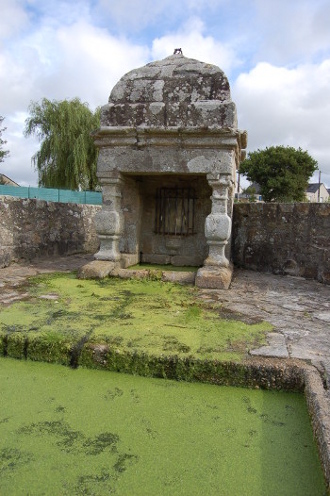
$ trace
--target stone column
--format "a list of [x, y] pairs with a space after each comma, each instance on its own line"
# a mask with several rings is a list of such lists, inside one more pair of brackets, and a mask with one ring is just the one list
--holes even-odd
[[205, 234], [209, 250], [208, 256], [204, 263], [204, 267], [198, 270], [196, 278], [196, 285], [203, 288], [207, 288], [228, 289], [230, 284], [233, 270], [232, 265], [226, 256], [225, 249], [231, 234], [231, 219], [228, 215], [227, 211], [228, 197], [228, 190], [231, 186], [232, 179], [230, 174], [208, 174], [207, 177], [208, 182], [212, 189], [212, 207], [211, 212], [207, 217], [205, 223]]
[[105, 178], [101, 178], [103, 197], [103, 203], [102, 210], [95, 216], [96, 231], [100, 241], [100, 251], [93, 256], [99, 260], [104, 260], [116, 262], [120, 261], [121, 255], [119, 249], [119, 242], [123, 227], [122, 223], [121, 206], [121, 186], [122, 180], [119, 175], [118, 177]]

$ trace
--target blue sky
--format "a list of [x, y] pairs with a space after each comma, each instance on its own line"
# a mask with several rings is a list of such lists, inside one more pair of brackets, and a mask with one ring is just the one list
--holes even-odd
[[89, 103], [92, 109], [107, 102], [111, 89], [124, 73], [151, 61], [161, 59], [173, 53], [173, 48], [182, 47], [184, 55], [220, 66], [229, 78], [232, 96], [237, 106], [240, 129], [246, 129], [249, 135], [248, 150], [252, 151], [274, 145], [288, 145], [307, 150], [318, 162], [322, 175], [321, 180], [330, 188], [330, 0], [182, 0], [178, 2], [171, 0], [1, 0], [0, 35], [0, 113], [5, 119], [4, 124], [7, 128], [2, 137], [6, 140], [10, 155], [0, 166], [0, 171], [23, 185], [37, 185], [37, 175], [31, 165], [31, 158], [39, 146], [34, 138], [24, 138], [23, 131], [30, 101], [37, 101], [44, 97], [59, 100], [76, 97]]

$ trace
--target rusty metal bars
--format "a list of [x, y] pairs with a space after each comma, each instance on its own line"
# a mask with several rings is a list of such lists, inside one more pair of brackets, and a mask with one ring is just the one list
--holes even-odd
[[164, 187], [156, 190], [155, 226], [155, 233], [165, 235], [178, 235], [183, 236], [195, 234], [195, 203], [196, 197], [194, 188], [178, 188], [180, 187], [168, 188]]

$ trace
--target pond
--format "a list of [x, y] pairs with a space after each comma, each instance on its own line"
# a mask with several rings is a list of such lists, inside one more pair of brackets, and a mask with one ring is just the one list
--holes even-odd
[[70, 368], [58, 365], [0, 357], [0, 486], [2, 495], [103, 495], [107, 494], [144, 496], [149, 495], [292, 496], [321, 496], [326, 494], [325, 484], [312, 433], [304, 397], [300, 394], [215, 386], [210, 384], [190, 383], [139, 377], [113, 372]]

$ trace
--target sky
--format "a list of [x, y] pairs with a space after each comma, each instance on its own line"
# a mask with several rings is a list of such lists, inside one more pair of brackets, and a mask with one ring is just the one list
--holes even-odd
[[[159, 60], [172, 54], [175, 48], [181, 47], [185, 56], [213, 64], [223, 69], [229, 79], [232, 99], [237, 105], [239, 129], [248, 131], [248, 153], [271, 146], [283, 145], [306, 150], [318, 163], [322, 182], [330, 188], [330, 0], [179, 0], [24, 0], [0, 0], [0, 116], [4, 116], [2, 138], [8, 142], [3, 148], [11, 153], [0, 165], [0, 172], [8, 176], [22, 186], [36, 186], [38, 181], [37, 173], [31, 164], [31, 158], [41, 144], [33, 137], [25, 138], [23, 132], [31, 101], [39, 101], [45, 97], [51, 100], [63, 100], [78, 97], [92, 109], [106, 104], [112, 88], [125, 73], [154, 60]], [[319, 182], [318, 171], [309, 182]]]

